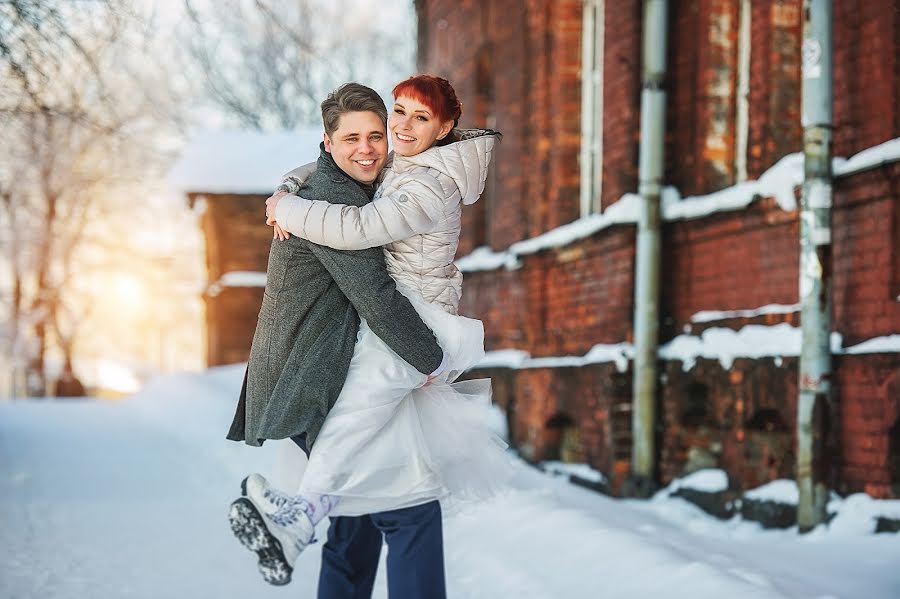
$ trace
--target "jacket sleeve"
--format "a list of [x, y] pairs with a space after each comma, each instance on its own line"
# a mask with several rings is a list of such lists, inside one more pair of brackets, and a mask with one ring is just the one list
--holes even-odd
[[437, 178], [419, 173], [400, 182], [395, 191], [361, 207], [310, 200], [294, 195], [286, 195], [279, 200], [276, 211], [276, 219], [281, 227], [293, 234], [317, 244], [337, 249], [354, 250], [376, 247], [431, 231], [443, 216], [445, 205], [444, 192]]
[[372, 329], [394, 352], [424, 375], [433, 374], [443, 364], [443, 351], [432, 332], [419, 316], [407, 298], [397, 290], [395, 282], [386, 271], [382, 249], [372, 249], [354, 252], [340, 251], [310, 243], [309, 247], [315, 256], [329, 272], [341, 290]]
[[277, 187], [277, 191], [285, 191], [289, 193], [296, 193], [317, 169], [317, 162], [312, 162], [296, 168], [284, 175], [282, 179], [282, 183]]

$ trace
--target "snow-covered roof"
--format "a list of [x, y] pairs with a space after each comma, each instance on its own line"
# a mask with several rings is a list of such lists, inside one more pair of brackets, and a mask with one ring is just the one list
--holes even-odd
[[185, 147], [168, 175], [169, 184], [183, 193], [202, 193], [269, 194], [277, 187], [283, 174], [296, 167], [317, 160], [319, 153], [319, 145], [323, 137], [323, 128], [319, 127], [283, 132], [230, 131], [208, 132], [197, 135]]

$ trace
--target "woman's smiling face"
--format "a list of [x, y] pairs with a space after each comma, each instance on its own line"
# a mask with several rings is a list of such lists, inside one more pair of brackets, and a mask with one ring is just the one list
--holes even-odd
[[429, 107], [417, 100], [407, 96], [401, 96], [396, 99], [388, 124], [391, 134], [394, 153], [403, 156], [412, 156], [420, 153], [430, 148], [439, 140], [445, 137], [453, 127], [453, 121], [440, 122]]

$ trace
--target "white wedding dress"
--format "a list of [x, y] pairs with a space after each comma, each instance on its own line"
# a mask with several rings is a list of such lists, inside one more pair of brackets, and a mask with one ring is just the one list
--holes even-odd
[[[490, 430], [490, 380], [484, 379], [454, 383], [442, 377], [423, 388], [426, 377], [402, 360], [362, 321], [345, 385], [315, 441], [298, 493], [328, 495], [339, 499], [329, 515], [359, 515], [415, 506], [439, 498], [447, 510], [461, 502], [489, 498], [505, 485], [510, 469], [505, 443]], [[483, 330], [481, 322], [447, 313], [409, 293], [411, 301], [424, 321], [432, 328], [448, 359], [447, 372], [458, 373], [474, 366], [483, 357]]]

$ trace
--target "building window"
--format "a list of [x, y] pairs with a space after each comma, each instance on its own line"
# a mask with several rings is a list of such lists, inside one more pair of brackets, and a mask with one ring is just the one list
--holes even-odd
[[582, 84], [582, 105], [580, 172], [580, 212], [582, 217], [598, 212], [600, 208], [600, 201], [602, 174], [603, 102], [603, 55], [604, 33], [604, 0], [584, 0], [583, 15], [581, 80]]

